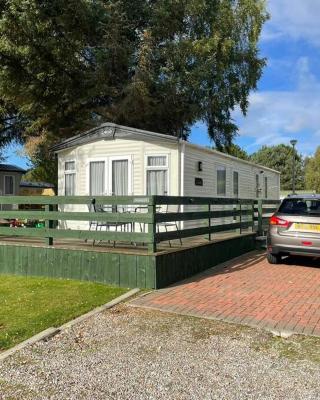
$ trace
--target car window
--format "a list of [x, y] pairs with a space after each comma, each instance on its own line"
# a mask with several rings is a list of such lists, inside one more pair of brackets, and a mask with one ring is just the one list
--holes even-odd
[[310, 199], [297, 198], [293, 199], [285, 199], [282, 203], [279, 209], [279, 213], [285, 214], [304, 215], [320, 215], [320, 199]]

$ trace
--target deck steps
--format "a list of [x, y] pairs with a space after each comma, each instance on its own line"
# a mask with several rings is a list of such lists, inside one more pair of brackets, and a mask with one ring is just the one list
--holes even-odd
[[255, 240], [256, 240], [256, 247], [257, 249], [261, 249], [266, 250], [267, 246], [266, 245], [266, 236], [257, 236]]

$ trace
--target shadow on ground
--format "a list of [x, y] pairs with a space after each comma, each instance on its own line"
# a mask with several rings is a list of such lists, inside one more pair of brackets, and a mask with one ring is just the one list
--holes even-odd
[[306, 267], [312, 267], [316, 268], [320, 267], [320, 258], [318, 257], [295, 256], [289, 256], [291, 257], [284, 257], [282, 260], [282, 264], [287, 265], [297, 266]]

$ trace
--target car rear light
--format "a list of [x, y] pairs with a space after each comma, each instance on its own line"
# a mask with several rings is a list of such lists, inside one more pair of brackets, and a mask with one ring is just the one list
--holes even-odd
[[277, 217], [276, 216], [272, 216], [269, 221], [270, 225], [278, 226], [282, 227], [287, 228], [291, 225], [291, 222]]

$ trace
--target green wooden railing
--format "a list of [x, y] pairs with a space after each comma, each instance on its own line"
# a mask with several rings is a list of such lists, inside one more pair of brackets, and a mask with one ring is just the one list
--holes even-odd
[[[89, 206], [93, 201], [93, 197], [85, 196], [0, 196], [0, 220], [41, 220], [45, 222], [45, 227], [18, 227], [0, 226], [0, 236], [13, 237], [17, 236], [24, 237], [43, 238], [47, 245], [53, 245], [55, 239], [75, 239], [100, 241], [127, 242], [131, 244], [142, 243], [147, 244], [149, 252], [155, 252], [159, 242], [203, 235], [207, 236], [211, 241], [216, 233], [239, 230], [239, 234], [251, 230], [261, 235], [266, 228], [269, 215], [276, 210], [280, 201], [225, 198], [183, 197], [161, 196], [98, 196], [94, 198], [96, 204], [112, 206], [112, 212], [91, 212], [87, 206], [87, 211], [68, 210], [69, 205], [80, 205]], [[93, 221], [106, 222], [110, 224], [125, 224], [127, 228], [122, 231], [115, 230], [63, 229], [63, 221]], [[171, 222], [186, 225], [172, 230], [162, 229]], [[28, 205], [40, 205], [41, 209], [33, 210], [21, 210]], [[192, 227], [186, 226], [191, 222], [198, 223], [202, 226]], [[220, 219], [233, 219], [225, 222]], [[177, 207], [173, 212], [170, 207]], [[118, 212], [120, 206], [124, 211]]]

